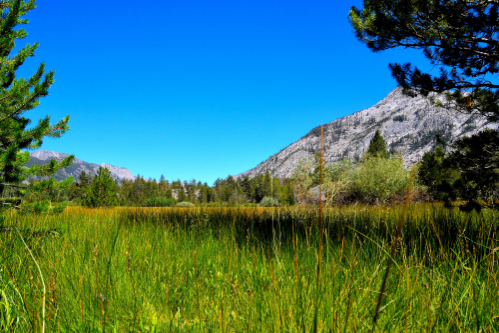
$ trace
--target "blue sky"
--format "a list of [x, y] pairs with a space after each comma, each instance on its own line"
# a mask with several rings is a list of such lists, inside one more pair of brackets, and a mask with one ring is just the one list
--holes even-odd
[[41, 106], [25, 115], [35, 120], [48, 114], [55, 121], [70, 113], [71, 130], [60, 139], [46, 139], [41, 149], [70, 153], [86, 161], [99, 164], [103, 162], [127, 168], [146, 177], [189, 180], [194, 178], [210, 184], [217, 178], [246, 171], [300, 138], [313, 128], [374, 105], [397, 86], [388, 69], [388, 62], [410, 62], [425, 66], [421, 51], [397, 50], [374, 54], [356, 40], [347, 18], [350, 6], [361, 6], [361, 1], [223, 0], [202, 1], [198, 0], [168, 1], [90, 0], [85, 2], [37, 0], [38, 7], [29, 14], [30, 22], [25, 28], [30, 35], [20, 43], [39, 42], [40, 46], [34, 58], [30, 58], [19, 72], [20, 76], [30, 76], [41, 61], [56, 71], [55, 82], [48, 97], [41, 99]]

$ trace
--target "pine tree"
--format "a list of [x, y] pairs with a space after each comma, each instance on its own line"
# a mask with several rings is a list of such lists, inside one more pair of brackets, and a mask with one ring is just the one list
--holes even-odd
[[251, 186], [249, 176], [246, 175], [240, 178], [240, 186], [245, 197], [250, 200], [251, 196]]
[[97, 173], [93, 179], [92, 183], [87, 190], [84, 197], [83, 204], [90, 207], [113, 207], [117, 205], [117, 189], [116, 184], [114, 180], [111, 175], [111, 172], [107, 168], [99, 167]]
[[143, 181], [142, 177], [138, 174], [133, 184], [130, 195], [132, 202], [132, 203], [137, 205], [140, 204], [143, 197], [143, 187], [144, 189]]
[[188, 200], [188, 198], [183, 187], [180, 187], [180, 188], [176, 190], [177, 195], [176, 200], [179, 202], [183, 202]]
[[265, 174], [264, 183], [263, 195], [266, 196], [271, 197], [273, 196], [272, 177], [268, 168]]
[[[53, 159], [47, 164], [39, 166], [35, 165], [29, 168], [22, 167], [29, 161], [29, 150], [36, 149], [41, 146], [45, 137], [61, 137], [69, 128], [68, 123], [69, 115], [55, 124], [51, 124], [49, 115], [42, 119], [34, 127], [28, 128], [31, 121], [23, 115], [39, 105], [39, 99], [48, 95], [48, 91], [54, 80], [54, 71], [45, 73], [45, 63], [41, 64], [33, 75], [27, 79], [16, 79], [16, 72], [26, 59], [33, 56], [38, 44], [28, 44], [18, 50], [16, 54], [11, 54], [17, 41], [26, 37], [27, 33], [24, 29], [20, 29], [19, 25], [27, 24], [28, 20], [23, 17], [31, 10], [35, 8], [35, 1], [5, 0], [0, 2], [0, 10], [2, 14], [0, 18], [0, 57], [1, 61], [0, 74], [0, 193], [7, 188], [22, 189], [18, 192], [23, 195], [29, 186], [22, 183], [30, 176], [45, 176], [52, 175], [60, 169], [69, 166], [75, 157], [71, 155], [59, 162]], [[54, 179], [46, 179], [33, 185], [31, 189], [37, 191], [43, 190], [48, 191], [68, 188], [74, 179], [71, 177], [64, 181], [57, 184]]]
[[370, 157], [374, 157], [387, 158], [388, 156], [387, 147], [386, 143], [384, 139], [381, 135], [379, 130], [377, 130], [374, 136], [371, 140], [368, 148], [366, 152], [366, 155]]
[[79, 178], [78, 182], [75, 182], [71, 184], [70, 188], [69, 199], [78, 201], [82, 199], [90, 183], [90, 181], [85, 171], [83, 170], [82, 170], [79, 176]]
[[392, 75], [408, 95], [421, 94], [425, 96], [432, 92], [445, 93], [454, 106], [473, 113], [479, 112], [493, 122], [499, 122], [499, 85], [494, 80], [499, 70], [499, 53], [497, 47], [499, 40], [497, 20], [499, 16], [499, 4], [495, 1], [469, 0], [465, 1], [449, 0], [365, 0], [363, 10], [352, 7], [349, 17], [358, 39], [374, 52], [398, 48], [412, 48], [421, 50], [430, 63], [438, 67], [433, 73], [441, 73], [437, 77], [424, 72], [408, 63], [400, 65], [396, 63], [389, 65]]
[[89, 178], [84, 170], [82, 170], [79, 176], [79, 180], [78, 181], [81, 185], [82, 186], [89, 186], [87, 185], [91, 183], [90, 182]]
[[159, 182], [159, 190], [161, 194], [161, 196], [165, 196], [167, 189], [168, 191], [169, 185], [164, 176], [165, 175], [161, 175]]

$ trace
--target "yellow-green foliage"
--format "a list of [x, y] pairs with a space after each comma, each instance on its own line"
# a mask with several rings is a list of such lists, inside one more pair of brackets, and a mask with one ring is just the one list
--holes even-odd
[[408, 186], [410, 177], [409, 173], [404, 167], [403, 161], [400, 155], [392, 155], [387, 158], [378, 158], [374, 157], [366, 158], [350, 173], [351, 185], [351, 189], [358, 197], [367, 201], [373, 201], [378, 200], [382, 202], [386, 201], [390, 195], [405, 190]]

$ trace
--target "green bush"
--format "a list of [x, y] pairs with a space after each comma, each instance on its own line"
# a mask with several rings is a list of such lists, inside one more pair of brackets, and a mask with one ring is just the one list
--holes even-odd
[[372, 157], [364, 159], [350, 174], [351, 180], [350, 186], [352, 191], [359, 199], [371, 202], [377, 202], [375, 201], [385, 202], [390, 196], [407, 188], [410, 178], [410, 174], [404, 167], [403, 161], [400, 155], [392, 155], [387, 158], [380, 158]]
[[176, 199], [172, 198], [159, 197], [157, 198], [150, 198], [144, 201], [143, 206], [146, 207], [172, 207], [177, 205]]
[[269, 207], [280, 206], [280, 204], [278, 200], [272, 197], [265, 197], [261, 200], [260, 205], [262, 207]]
[[182, 202], [180, 202], [175, 206], [180, 207], [194, 207], [195, 205], [193, 203], [184, 201]]

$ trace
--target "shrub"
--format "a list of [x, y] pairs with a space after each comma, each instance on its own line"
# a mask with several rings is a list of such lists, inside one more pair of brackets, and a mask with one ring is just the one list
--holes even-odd
[[388, 198], [391, 195], [404, 190], [408, 185], [410, 178], [409, 172], [404, 167], [403, 161], [400, 155], [392, 155], [387, 158], [379, 158], [373, 157], [364, 159], [351, 173], [351, 190], [361, 199], [370, 202], [380, 201], [385, 202]]
[[407, 116], [405, 115], [397, 115], [399, 116], [395, 116], [393, 119], [393, 121], [399, 122], [403, 122], [407, 120]]
[[262, 207], [269, 207], [280, 206], [280, 204], [278, 200], [272, 197], [265, 197], [261, 200], [260, 205]]
[[184, 201], [182, 202], [180, 202], [175, 206], [180, 207], [194, 207], [195, 205], [193, 203]]
[[173, 198], [169, 198], [160, 197], [156, 198], [150, 198], [146, 200], [145, 201], [143, 205], [145, 207], [172, 207], [176, 205], [177, 203], [175, 199]]

